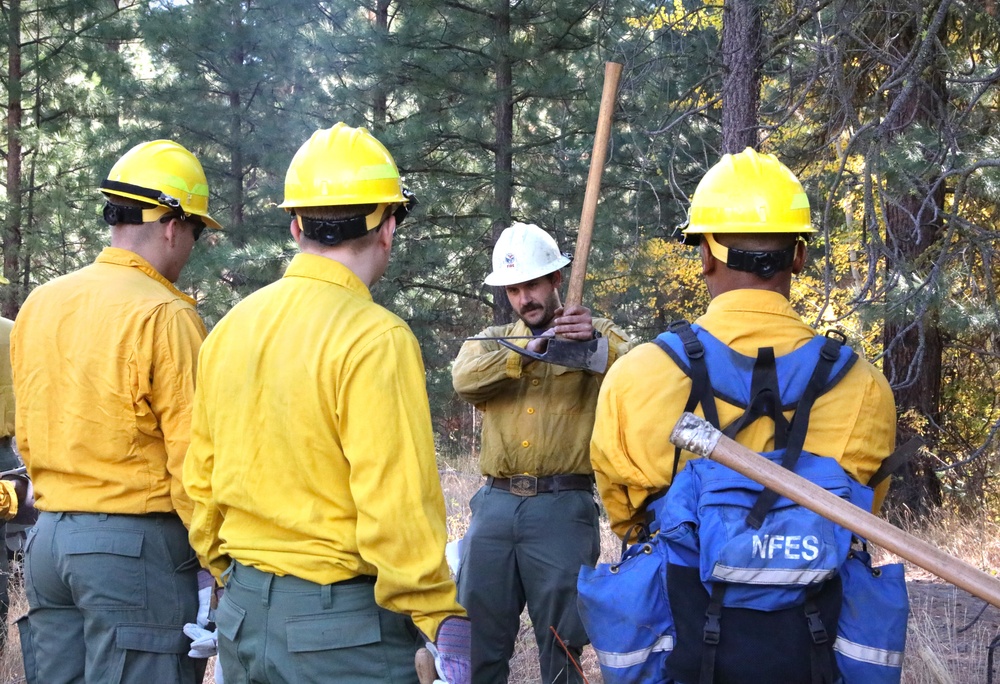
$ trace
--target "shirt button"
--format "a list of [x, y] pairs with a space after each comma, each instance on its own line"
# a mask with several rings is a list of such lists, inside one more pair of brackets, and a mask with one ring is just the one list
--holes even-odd
[[535, 386], [539, 385], [539, 379], [533, 379], [532, 381], [532, 385]]
[[535, 413], [535, 409], [530, 407], [526, 409], [528, 414], [533, 414]]
[[530, 442], [526, 440], [522, 442], [522, 447], [524, 447], [526, 448], [530, 446]]

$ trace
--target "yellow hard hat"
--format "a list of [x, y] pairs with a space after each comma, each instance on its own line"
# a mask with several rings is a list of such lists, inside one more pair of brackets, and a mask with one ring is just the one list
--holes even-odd
[[759, 154], [750, 147], [737, 154], [727, 154], [707, 172], [698, 185], [691, 200], [688, 225], [683, 231], [684, 236], [694, 236], [693, 244], [697, 244], [697, 236], [706, 233], [812, 233], [817, 231], [811, 225], [809, 201], [800, 183], [793, 173], [772, 154]]
[[318, 130], [297, 150], [286, 172], [284, 202], [279, 206], [293, 213], [296, 208], [362, 205], [376, 205], [368, 215], [334, 220], [298, 217], [299, 224], [306, 236], [328, 246], [338, 245], [345, 240], [360, 237], [379, 227], [389, 215], [391, 206], [396, 205], [392, 211], [398, 226], [417, 204], [416, 196], [403, 186], [395, 161], [384, 145], [363, 128], [354, 128], [340, 121], [330, 128]]
[[[189, 150], [177, 143], [169, 140], [157, 140], [138, 144], [125, 153], [114, 165], [105, 180], [100, 183], [100, 190], [106, 195], [124, 197], [158, 205], [166, 210], [157, 209], [141, 211], [141, 221], [150, 221], [170, 213], [199, 217], [207, 226], [218, 230], [222, 227], [208, 214], [209, 188], [205, 174], [199, 161]], [[131, 218], [128, 222], [139, 222]]]
[[289, 210], [299, 207], [313, 207], [406, 202], [398, 169], [388, 150], [364, 128], [354, 128], [338, 122], [333, 127], [316, 131], [297, 151], [286, 173], [284, 201], [280, 206]]

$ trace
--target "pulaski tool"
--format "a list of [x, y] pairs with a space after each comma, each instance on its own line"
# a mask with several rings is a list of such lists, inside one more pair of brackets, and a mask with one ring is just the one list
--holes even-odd
[[[581, 304], [597, 204], [599, 199], [600, 187], [610, 135], [617, 89], [623, 66], [615, 62], [607, 62], [605, 66], [605, 77], [598, 120], [575, 251], [564, 305], [568, 307]], [[592, 340], [580, 341], [552, 337], [542, 353], [533, 352], [509, 341], [516, 338], [502, 338], [498, 340], [500, 344], [520, 354], [547, 363], [602, 373], [606, 370], [609, 350], [607, 338], [599, 336]]]

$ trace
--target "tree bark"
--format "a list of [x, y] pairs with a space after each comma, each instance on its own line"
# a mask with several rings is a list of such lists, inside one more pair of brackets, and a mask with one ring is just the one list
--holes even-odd
[[[934, 451], [941, 422], [941, 385], [943, 342], [935, 304], [905, 308], [909, 318], [888, 316], [883, 329], [884, 371], [893, 388], [897, 406], [897, 443], [901, 444], [918, 433]], [[944, 233], [943, 215], [946, 187], [933, 170], [941, 167], [934, 157], [934, 147], [928, 147], [922, 152], [928, 170], [924, 176], [907, 178], [905, 185], [885, 190], [885, 242], [889, 277], [925, 279], [933, 266], [927, 262], [932, 249], [938, 245]], [[902, 86], [896, 96], [905, 100], [890, 103], [890, 114], [882, 124], [886, 147], [898, 144], [896, 138], [915, 124], [935, 132], [947, 121], [948, 90], [939, 70], [939, 49], [932, 41], [930, 49], [936, 53], [922, 65], [918, 63], [906, 83], [913, 82], [913, 88]], [[919, 516], [942, 503], [941, 488], [931, 462], [918, 456], [897, 473], [889, 497], [890, 507], [903, 506]], [[899, 55], [911, 54], [925, 29], [912, 17], [903, 29], [896, 32]], [[937, 40], [946, 40], [943, 23]]]
[[5, 317], [15, 318], [19, 305], [17, 277], [21, 270], [19, 262], [23, 238], [22, 229], [22, 147], [20, 133], [23, 120], [21, 46], [20, 38], [21, 0], [8, 0], [8, 33], [7, 114], [6, 127], [7, 149], [6, 192], [8, 203], [7, 221], [3, 231], [4, 275], [13, 282], [2, 288], [2, 312]]
[[[510, 3], [506, 0], [498, 0], [493, 20], [495, 55], [495, 76], [497, 93], [495, 108], [494, 199], [494, 216], [491, 249], [502, 231], [511, 224], [513, 189], [513, 125], [514, 111], [512, 77], [512, 61], [510, 51], [511, 32]], [[494, 291], [494, 323], [498, 325], [510, 323], [515, 317], [503, 287], [496, 287]]]
[[[246, 237], [243, 230], [244, 216], [244, 200], [243, 115], [241, 94], [238, 87], [234, 87], [227, 93], [230, 112], [230, 160], [231, 206], [230, 217], [231, 225], [226, 226], [229, 238], [236, 247], [246, 245]], [[246, 56], [244, 46], [245, 31], [244, 4], [238, 1], [233, 3], [232, 32], [235, 39], [235, 46], [231, 54], [232, 66], [235, 71], [242, 71]]]
[[758, 0], [726, 0], [723, 15], [722, 50], [724, 71], [722, 89], [722, 133], [724, 153], [738, 153], [749, 147], [757, 150], [758, 144], [760, 90], [761, 86], [761, 51], [762, 19]]
[[[372, 118], [373, 131], [377, 136], [383, 131], [387, 122], [388, 112], [388, 90], [383, 79], [379, 79], [373, 89]], [[389, 29], [389, 9], [391, 0], [378, 0], [376, 4], [376, 33], [378, 37], [385, 45], [388, 41]]]

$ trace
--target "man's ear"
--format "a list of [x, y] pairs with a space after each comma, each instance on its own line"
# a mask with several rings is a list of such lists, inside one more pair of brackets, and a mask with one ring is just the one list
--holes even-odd
[[164, 223], [160, 223], [163, 227], [163, 234], [165, 239], [170, 247], [174, 247], [175, 246], [180, 228], [178, 219], [173, 218]]
[[377, 239], [380, 245], [385, 249], [391, 248], [392, 243], [397, 224], [395, 216], [390, 215], [382, 224], [381, 229], [379, 230]]
[[711, 249], [708, 243], [704, 238], [700, 240], [699, 247], [702, 265], [702, 273], [707, 276], [713, 273], [716, 267], [716, 261], [711, 252]]
[[803, 269], [807, 258], [807, 246], [805, 241], [800, 239], [796, 243], [795, 254], [793, 258], [792, 273], [795, 275], [799, 274]]
[[563, 278], [561, 270], [557, 270], [552, 273], [552, 282], [554, 287], [558, 290], [562, 284]]
[[293, 215], [291, 219], [289, 228], [292, 236], [295, 242], [299, 244], [302, 236], [302, 232], [301, 228], [299, 224], [299, 220], [297, 216]]

